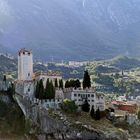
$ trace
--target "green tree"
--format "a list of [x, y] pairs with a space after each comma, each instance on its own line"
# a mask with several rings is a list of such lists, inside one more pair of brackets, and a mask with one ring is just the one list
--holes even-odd
[[5, 83], [7, 80], [6, 75], [4, 75], [3, 80]]
[[10, 93], [11, 96], [15, 94], [15, 87], [14, 83], [11, 82], [8, 88], [7, 92]]
[[65, 88], [73, 88], [77, 89], [77, 88], [81, 87], [81, 83], [80, 83], [79, 79], [75, 80], [71, 79], [70, 82], [68, 79], [65, 83]]
[[55, 88], [58, 88], [58, 81], [56, 77], [55, 82]]
[[75, 103], [75, 102], [68, 99], [66, 99], [63, 101], [64, 102], [60, 104], [61, 109], [65, 111], [65, 112], [72, 113], [76, 113], [78, 107]]
[[91, 82], [90, 77], [88, 71], [86, 71], [84, 72], [83, 85], [83, 89], [88, 88], [92, 87], [91, 86]]
[[81, 81], [80, 83], [79, 79], [78, 79], [74, 81], [75, 85], [75, 87], [76, 89], [81, 87]]
[[50, 85], [51, 97], [51, 99], [54, 99], [55, 97], [55, 88], [52, 81], [51, 80]]
[[87, 112], [89, 112], [90, 108], [90, 106], [87, 100], [87, 98], [82, 106], [82, 111]]
[[59, 88], [62, 89], [63, 89], [63, 80], [61, 78], [59, 81]]
[[39, 94], [38, 92], [39, 96], [39, 99], [44, 99], [44, 90], [43, 81], [42, 78], [39, 82]]
[[45, 99], [51, 99], [50, 87], [50, 83], [49, 79], [47, 79], [45, 89]]
[[37, 80], [35, 91], [35, 97], [38, 98], [39, 98], [39, 82]]
[[68, 79], [65, 83], [65, 88], [69, 88], [69, 82]]
[[48, 78], [47, 80], [45, 90], [45, 98], [48, 99], [54, 99], [55, 97], [55, 88], [51, 80], [50, 82]]
[[95, 112], [94, 107], [93, 105], [90, 112], [90, 116], [94, 119], [95, 119]]
[[95, 119], [98, 120], [100, 120], [101, 116], [100, 118], [100, 112], [99, 107], [96, 111], [95, 115]]

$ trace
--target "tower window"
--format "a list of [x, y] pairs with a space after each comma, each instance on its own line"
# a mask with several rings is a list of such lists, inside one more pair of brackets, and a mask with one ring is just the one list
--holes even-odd
[[78, 94], [74, 94], [75, 98], [77, 95]]
[[23, 52], [23, 55], [25, 55], [25, 52]]
[[30, 55], [30, 52], [28, 52], [28, 55]]

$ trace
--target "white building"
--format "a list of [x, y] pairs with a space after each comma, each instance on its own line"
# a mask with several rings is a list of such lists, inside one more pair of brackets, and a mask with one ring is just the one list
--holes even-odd
[[126, 101], [126, 96], [120, 96], [116, 99], [119, 101]]
[[24, 47], [24, 49], [21, 49], [18, 54], [18, 80], [21, 80], [19, 81], [24, 80], [22, 81], [28, 80], [32, 80], [33, 78], [33, 59], [32, 52], [28, 50], [27, 51]]
[[73, 61], [69, 61], [69, 67], [79, 67], [83, 66], [83, 63], [81, 62]]
[[102, 111], [105, 110], [105, 98], [103, 94], [98, 94], [94, 92], [96, 91], [90, 90], [79, 90], [69, 89], [65, 89], [64, 94], [64, 98], [65, 98], [75, 101], [75, 103], [79, 106], [81, 106], [84, 102], [86, 99], [90, 105], [90, 110], [92, 107], [93, 105], [94, 107], [94, 109], [97, 110], [98, 108]]

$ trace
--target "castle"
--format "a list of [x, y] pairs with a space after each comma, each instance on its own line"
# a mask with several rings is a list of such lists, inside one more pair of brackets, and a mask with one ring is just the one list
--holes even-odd
[[[48, 71], [46, 72], [33, 72], [33, 58], [32, 51], [24, 49], [21, 49], [18, 53], [18, 78], [16, 82], [16, 93], [22, 96], [23, 97], [27, 97], [32, 99], [35, 101], [37, 100], [34, 95], [35, 88], [37, 81], [39, 81], [41, 78], [43, 81], [44, 87], [47, 80], [47, 79], [51, 79], [54, 84], [55, 79], [59, 79], [58, 80], [62, 79], [62, 77], [61, 73], [57, 72]], [[56, 100], [58, 104], [60, 99], [62, 101], [66, 98], [75, 101], [75, 103], [79, 106], [81, 106], [85, 100], [86, 99], [87, 99], [90, 105], [90, 109], [93, 105], [96, 109], [104, 110], [105, 108], [105, 99], [103, 95], [101, 95], [97, 94], [94, 90], [80, 90], [82, 89], [77, 90], [71, 89], [73, 90], [66, 89], [62, 90], [58, 89], [56, 89], [56, 92], [54, 101], [56, 104]], [[51, 102], [47, 102], [43, 101], [45, 104]]]
[[37, 80], [38, 82], [41, 78], [43, 81], [45, 87], [45, 84], [48, 78], [52, 80], [54, 83], [55, 79], [62, 79], [62, 77], [61, 73], [57, 72], [48, 71], [46, 72], [35, 72], [34, 74], [33, 69], [33, 58], [32, 51], [30, 50], [28, 50], [24, 48], [22, 49], [18, 52], [18, 79], [16, 81], [16, 93], [22, 94], [23, 96], [27, 96], [32, 98], [34, 97], [34, 93], [36, 82]]

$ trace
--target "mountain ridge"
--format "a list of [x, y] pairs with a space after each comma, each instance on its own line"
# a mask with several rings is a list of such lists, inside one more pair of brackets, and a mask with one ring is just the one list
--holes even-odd
[[14, 53], [21, 48], [31, 48], [37, 58], [48, 60], [54, 59], [55, 60], [76, 60], [109, 59], [121, 54], [134, 57], [135, 56], [140, 57], [140, 19], [139, 15], [140, 13], [139, 0], [129, 0], [125, 1], [119, 0], [106, 0], [102, 1], [98, 0], [55, 0], [29, 0], [31, 1], [25, 0], [21, 1], [15, 0], [0, 0], [0, 15], [1, 19], [0, 26], [0, 50], [8, 51]]

